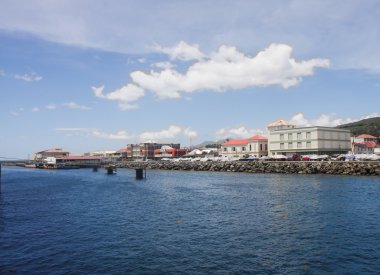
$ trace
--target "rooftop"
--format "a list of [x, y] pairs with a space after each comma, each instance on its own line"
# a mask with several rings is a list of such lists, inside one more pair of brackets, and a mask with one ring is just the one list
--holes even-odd
[[275, 121], [269, 124], [268, 127], [284, 126], [290, 126], [294, 125], [282, 119], [279, 120]]
[[368, 134], [362, 134], [356, 137], [359, 138], [367, 138], [376, 139], [376, 137]]

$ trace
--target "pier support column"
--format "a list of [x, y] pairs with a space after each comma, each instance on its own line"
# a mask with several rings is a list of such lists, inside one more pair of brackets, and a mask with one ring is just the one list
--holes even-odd
[[135, 169], [136, 173], [136, 179], [139, 180], [144, 178], [143, 169], [144, 168], [137, 168]]
[[2, 164], [0, 161], [0, 194], [2, 192], [1, 189], [2, 189], [1, 186], [2, 183], [1, 182], [2, 178], [1, 180], [2, 174]]

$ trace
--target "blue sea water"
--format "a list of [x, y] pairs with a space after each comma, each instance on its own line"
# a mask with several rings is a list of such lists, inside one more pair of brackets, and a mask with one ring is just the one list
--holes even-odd
[[297, 175], [156, 171], [148, 171], [147, 180], [134, 180], [134, 170], [119, 169], [117, 175], [106, 175], [104, 169], [94, 173], [91, 169], [69, 170], [43, 170], [3, 167], [2, 182], [2, 192], [0, 196], [0, 274], [27, 273], [81, 273], [102, 274], [106, 273], [149, 274], [227, 274], [231, 273], [244, 274], [375, 274], [380, 272], [380, 178], [315, 175]]

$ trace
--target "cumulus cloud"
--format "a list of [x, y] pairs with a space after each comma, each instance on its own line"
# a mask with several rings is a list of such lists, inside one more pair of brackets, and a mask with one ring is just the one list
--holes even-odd
[[33, 72], [28, 74], [18, 75], [19, 74], [14, 75], [14, 78], [17, 79], [22, 80], [28, 82], [32, 82], [39, 81], [43, 79], [43, 77], [38, 75], [37, 73]]
[[109, 100], [115, 100], [119, 102], [119, 108], [123, 110], [134, 109], [138, 107], [138, 105], [134, 103], [136, 101], [143, 96], [144, 96], [144, 90], [141, 88], [133, 84], [127, 84], [121, 88], [107, 94], [103, 94], [104, 86], [96, 87], [92, 87], [92, 89], [96, 97], [97, 97]]
[[197, 62], [191, 65], [184, 74], [169, 68], [158, 71], [152, 71], [148, 73], [140, 71], [135, 71], [130, 74], [131, 78], [135, 84], [144, 89], [151, 91], [161, 98], [180, 98], [182, 93], [190, 93], [198, 91], [221, 91], [229, 89], [233, 90], [251, 87], [263, 87], [273, 85], [279, 85], [284, 88], [288, 88], [296, 85], [301, 81], [303, 77], [312, 75], [317, 67], [328, 67], [330, 63], [329, 60], [316, 58], [297, 62], [292, 56], [292, 48], [284, 44], [271, 44], [270, 46], [253, 57], [244, 54], [240, 52], [234, 47], [222, 45], [218, 51], [211, 54], [209, 58]]
[[194, 138], [198, 135], [197, 131], [189, 127], [182, 127], [175, 125], [170, 125], [168, 128], [156, 131], [149, 131], [143, 132], [139, 134], [139, 140], [142, 141], [152, 140], [157, 141], [163, 141], [168, 140], [173, 141], [173, 139], [180, 137], [178, 136], [183, 136], [189, 138]]
[[195, 44], [191, 45], [181, 40], [178, 44], [172, 47], [163, 47], [159, 45], [155, 45], [154, 49], [159, 52], [161, 52], [167, 54], [170, 58], [172, 60], [178, 59], [183, 61], [200, 60], [204, 58], [204, 54], [200, 51], [199, 46], [200, 45]]
[[37, 107], [33, 107], [35, 108], [32, 108], [32, 112], [38, 112], [41, 110]]
[[5, 75], [5, 74], [4, 70], [1, 70], [0, 68], [0, 77], [4, 77]]
[[234, 138], [246, 138], [259, 134], [261, 135], [264, 134], [264, 131], [260, 129], [249, 129], [244, 126], [236, 126], [238, 127], [226, 128], [222, 128], [216, 131], [215, 135], [217, 139]]
[[322, 126], [333, 127], [344, 124], [350, 123], [364, 119], [375, 117], [379, 117], [380, 113], [373, 113], [365, 115], [359, 118], [347, 117], [338, 117], [337, 115], [333, 114], [321, 114], [316, 118], [311, 118], [311, 119], [304, 117], [306, 116], [302, 113], [296, 113], [290, 118], [289, 122], [299, 127]]
[[319, 58], [297, 61], [292, 56], [292, 47], [284, 44], [272, 44], [253, 57], [240, 52], [235, 47], [222, 45], [217, 51], [207, 56], [200, 52], [197, 45], [189, 45], [182, 41], [174, 48], [160, 48], [160, 50], [167, 53], [173, 59], [191, 60], [189, 58], [197, 60], [187, 67], [184, 72], [176, 71], [172, 64], [167, 62], [154, 63], [150, 66], [159, 69], [148, 72], [134, 71], [130, 73], [132, 82], [113, 92], [103, 94], [104, 86], [91, 88], [96, 96], [105, 99], [119, 101], [119, 107], [124, 110], [137, 108], [136, 100], [144, 96], [144, 91], [150, 91], [160, 98], [180, 98], [184, 94], [203, 91], [215, 91], [236, 90], [246, 88], [263, 87], [273, 85], [277, 85], [287, 88], [297, 85], [303, 77], [313, 75], [315, 69], [319, 67], [329, 67], [329, 60]]
[[81, 105], [75, 102], [67, 102], [69, 103], [64, 103], [62, 104], [63, 106], [68, 108], [71, 109], [85, 110], [91, 110], [91, 108], [83, 105]]
[[184, 128], [183, 132], [186, 137], [190, 138], [194, 138], [198, 136], [198, 135], [197, 131], [194, 130], [189, 127], [185, 129]]
[[159, 62], [151, 64], [151, 67], [154, 67], [160, 69], [171, 69], [175, 67], [175, 65], [169, 62]]
[[156, 140], [171, 139], [175, 137], [181, 133], [182, 132], [182, 128], [178, 126], [174, 125], [170, 125], [167, 129], [163, 129], [159, 131], [152, 131], [144, 132], [139, 135], [140, 140]]

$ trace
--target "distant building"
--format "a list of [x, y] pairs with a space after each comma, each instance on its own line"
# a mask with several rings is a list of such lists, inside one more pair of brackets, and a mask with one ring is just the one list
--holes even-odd
[[37, 161], [41, 161], [44, 160], [49, 157], [53, 157], [56, 158], [69, 156], [70, 153], [67, 151], [62, 150], [64, 149], [58, 148], [51, 148], [49, 149], [35, 153], [35, 158], [33, 158]]
[[154, 152], [154, 157], [157, 158], [166, 158], [177, 157], [181, 157], [185, 155], [188, 151], [187, 149], [183, 148], [178, 148], [180, 149], [170, 147], [170, 146], [165, 145], [160, 148], [162, 149], [155, 149]]
[[160, 149], [164, 146], [167, 146], [174, 149], [179, 150], [180, 148], [180, 144], [166, 143], [160, 143], [152, 142], [148, 141], [150, 142], [145, 142], [138, 144], [128, 144], [126, 149], [128, 158], [139, 159], [153, 159], [155, 156], [155, 150]]
[[267, 156], [268, 152], [268, 139], [263, 136], [258, 135], [245, 139], [240, 139], [230, 140], [224, 143], [221, 148], [221, 155], [224, 157], [241, 157], [245, 155], [249, 155], [251, 156], [258, 157]]
[[127, 148], [123, 148], [118, 150], [115, 152], [115, 154], [119, 159], [126, 159], [128, 156], [128, 150]]
[[283, 120], [280, 120], [268, 125], [269, 137], [269, 155], [285, 155], [290, 156], [295, 153], [300, 155], [313, 154], [326, 154], [330, 155], [335, 154], [343, 154], [348, 153], [351, 149], [350, 135], [351, 135], [349, 130], [327, 127], [316, 126], [312, 127], [300, 127], [298, 128], [291, 124]]
[[375, 153], [375, 150], [377, 146], [377, 141], [379, 140], [375, 137], [371, 135], [365, 134], [363, 134], [352, 138], [352, 150], [353, 154], [371, 154]]
[[44, 166], [47, 168], [61, 168], [73, 166], [85, 167], [89, 167], [100, 166], [102, 159], [101, 157], [85, 156], [66, 156], [64, 157], [47, 157], [43, 162]]

